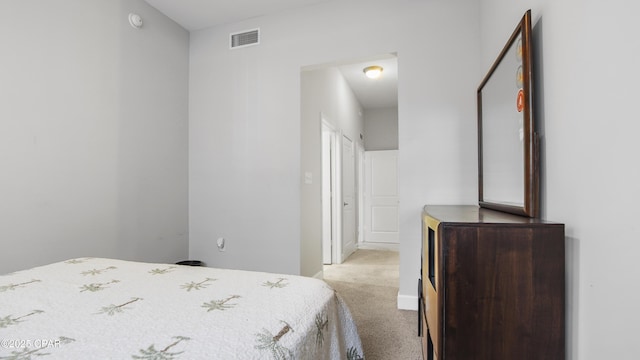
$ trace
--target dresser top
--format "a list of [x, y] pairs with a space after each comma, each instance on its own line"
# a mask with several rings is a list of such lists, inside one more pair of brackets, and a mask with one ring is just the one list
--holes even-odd
[[424, 213], [441, 222], [452, 223], [472, 223], [477, 224], [479, 223], [494, 224], [558, 224], [557, 223], [535, 218], [530, 218], [479, 207], [476, 205], [428, 205], [424, 206]]

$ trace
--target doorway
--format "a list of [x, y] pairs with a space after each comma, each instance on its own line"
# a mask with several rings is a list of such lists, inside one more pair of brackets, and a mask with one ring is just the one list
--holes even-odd
[[[312, 276], [321, 275], [322, 264], [339, 263], [364, 243], [364, 173], [365, 139], [364, 117], [370, 106], [395, 107], [397, 114], [397, 55], [390, 53], [383, 55], [348, 61], [306, 66], [301, 69], [301, 171], [302, 179], [301, 220], [302, 224], [301, 251], [303, 273]], [[382, 65], [385, 75], [373, 83], [365, 83], [363, 69], [373, 64]], [[388, 129], [382, 129], [376, 135], [379, 139]], [[392, 92], [391, 96], [381, 96]]]
[[357, 184], [356, 151], [356, 146], [350, 138], [339, 131], [321, 114], [322, 140], [322, 175], [321, 180], [322, 198], [322, 256], [323, 264], [340, 264], [357, 249], [358, 237], [358, 217], [360, 205], [359, 199], [360, 188]]

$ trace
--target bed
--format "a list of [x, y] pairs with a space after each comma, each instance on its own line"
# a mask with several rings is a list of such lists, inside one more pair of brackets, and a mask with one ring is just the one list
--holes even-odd
[[343, 300], [331, 287], [321, 280], [298, 276], [180, 265], [135, 262], [101, 258], [78, 258], [0, 276], [0, 359], [189, 359], [364, 359], [362, 345], [353, 319]]

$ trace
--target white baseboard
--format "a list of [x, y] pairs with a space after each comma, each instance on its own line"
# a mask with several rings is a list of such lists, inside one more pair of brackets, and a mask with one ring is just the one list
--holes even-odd
[[320, 279], [318, 280], [323, 280], [324, 278], [323, 272], [322, 270], [320, 271], [313, 276], [313, 278]]
[[397, 305], [398, 309], [403, 310], [411, 310], [418, 311], [418, 296], [400, 295], [398, 292], [397, 301]]
[[357, 245], [358, 250], [359, 249], [374, 250], [382, 250], [399, 251], [399, 244], [389, 243], [380, 243], [364, 242], [360, 242]]

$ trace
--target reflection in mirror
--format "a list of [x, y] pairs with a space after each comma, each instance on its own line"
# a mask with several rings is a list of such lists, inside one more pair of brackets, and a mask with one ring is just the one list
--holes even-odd
[[[522, 57], [516, 57], [516, 47], [519, 41], [511, 45], [501, 62], [483, 88], [482, 93], [483, 106], [482, 111], [482, 153], [484, 161], [483, 174], [483, 195], [484, 201], [493, 202], [501, 202], [520, 207], [524, 206], [524, 145], [523, 114], [517, 109], [516, 98], [518, 93], [522, 86], [522, 81], [516, 81], [517, 72], [522, 73]], [[517, 40], [521, 39], [520, 33]]]
[[537, 164], [538, 152], [531, 101], [532, 97], [530, 36], [531, 30], [530, 11], [527, 11], [478, 89], [478, 146], [479, 180], [479, 206], [531, 217], [537, 217], [539, 212], [539, 173]]

